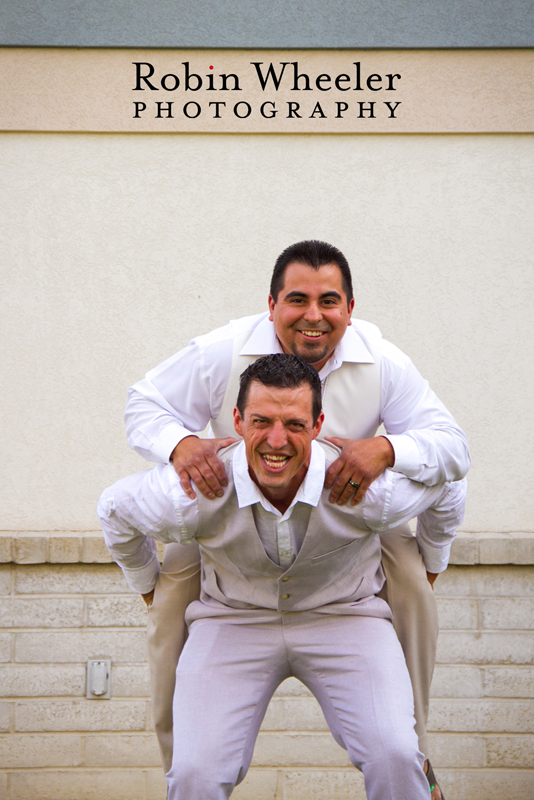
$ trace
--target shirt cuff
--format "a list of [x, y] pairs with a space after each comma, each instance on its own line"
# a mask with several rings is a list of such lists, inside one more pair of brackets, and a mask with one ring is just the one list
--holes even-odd
[[395, 462], [392, 470], [403, 474], [410, 478], [414, 478], [418, 473], [421, 467], [419, 450], [415, 441], [409, 436], [402, 434], [397, 435], [381, 434], [388, 440], [394, 449], [395, 457]]
[[160, 569], [159, 561], [155, 557], [150, 563], [139, 568], [128, 568], [121, 566], [122, 571], [128, 584], [133, 591], [140, 594], [146, 594], [150, 592], [154, 589]]
[[171, 455], [174, 449], [182, 439], [192, 435], [197, 435], [177, 424], [170, 424], [165, 427], [153, 444], [152, 451], [155, 458], [158, 462], [166, 464], [170, 462]]
[[425, 566], [427, 572], [436, 574], [444, 572], [447, 568], [449, 562], [451, 547], [452, 543], [448, 543], [440, 547], [434, 547], [418, 540], [418, 544]]

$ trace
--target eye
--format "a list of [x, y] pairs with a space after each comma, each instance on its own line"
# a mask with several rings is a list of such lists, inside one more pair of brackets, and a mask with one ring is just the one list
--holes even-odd
[[288, 423], [288, 428], [293, 431], [295, 432], [299, 432], [305, 430], [305, 426], [303, 424], [295, 422], [292, 422]]

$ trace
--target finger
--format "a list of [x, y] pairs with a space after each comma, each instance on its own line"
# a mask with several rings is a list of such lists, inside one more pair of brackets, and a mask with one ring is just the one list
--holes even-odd
[[362, 479], [359, 489], [357, 491], [350, 500], [350, 504], [353, 506], [358, 505], [364, 498], [366, 492], [370, 485], [371, 485], [372, 481], [367, 479]]
[[223, 490], [219, 482], [205, 458], [201, 459], [195, 459], [194, 465], [190, 465], [189, 472], [191, 480], [195, 483], [196, 487], [203, 495], [209, 499], [213, 499], [218, 491], [222, 494]]
[[336, 447], [343, 448], [344, 445], [346, 440], [342, 438], [336, 437], [324, 437], [326, 441], [333, 443]]
[[327, 489], [331, 488], [345, 466], [346, 463], [344, 458], [339, 457], [331, 464], [326, 473], [325, 478], [325, 482], [324, 484]]
[[352, 468], [346, 464], [343, 469], [336, 478], [333, 484], [329, 499], [331, 503], [339, 502], [344, 494], [346, 495], [341, 504], [344, 504], [355, 491], [354, 487], [351, 487], [348, 483], [352, 476]]
[[182, 467], [175, 466], [175, 470], [179, 478], [181, 486], [183, 490], [190, 499], [195, 499], [196, 495], [191, 485], [189, 473]]
[[217, 496], [222, 496], [223, 493], [222, 488], [227, 486], [228, 482], [224, 466], [216, 454], [217, 453], [206, 453], [206, 460], [210, 467], [218, 483], [218, 487], [213, 487]]
[[227, 438], [222, 438], [217, 440], [217, 451], [226, 447], [227, 447], [236, 442], [240, 440], [234, 437], [225, 437]]
[[[350, 501], [355, 495], [359, 489], [357, 490], [352, 484], [347, 481], [343, 490], [339, 496], [337, 502], [338, 505], [344, 505]], [[357, 483], [359, 482], [354, 479], [350, 479]]]

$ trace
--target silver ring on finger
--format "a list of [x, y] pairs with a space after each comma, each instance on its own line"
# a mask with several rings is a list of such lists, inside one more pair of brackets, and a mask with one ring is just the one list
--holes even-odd
[[361, 484], [357, 483], [351, 479], [349, 479], [348, 482], [348, 484], [352, 486], [355, 490], [356, 491], [359, 489], [360, 485]]

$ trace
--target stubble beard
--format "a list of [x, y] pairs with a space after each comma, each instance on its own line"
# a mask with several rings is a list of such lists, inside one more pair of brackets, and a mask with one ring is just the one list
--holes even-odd
[[304, 361], [312, 366], [321, 361], [327, 358], [329, 353], [328, 346], [324, 346], [320, 349], [316, 346], [312, 344], [302, 346], [302, 350], [294, 343], [290, 349], [293, 354], [299, 357]]

